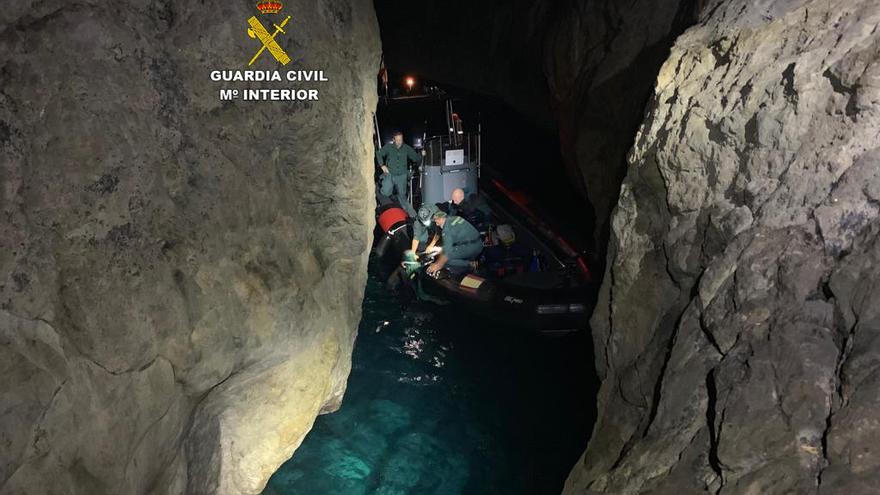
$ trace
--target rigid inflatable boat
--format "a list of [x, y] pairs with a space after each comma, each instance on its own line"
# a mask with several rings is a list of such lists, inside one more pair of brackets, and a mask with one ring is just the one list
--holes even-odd
[[[532, 209], [523, 192], [514, 190], [497, 179], [481, 178], [481, 143], [479, 127], [473, 132], [467, 132], [448, 98], [444, 103], [448, 133], [414, 140], [416, 147], [425, 151], [422, 163], [410, 176], [408, 198], [413, 205], [433, 205], [446, 210], [453, 190], [461, 187], [468, 196], [477, 195], [491, 210], [491, 214], [482, 225], [474, 225], [483, 233], [484, 248], [476, 267], [466, 274], [445, 269], [432, 276], [424, 270], [430, 260], [422, 254], [419, 266], [403, 263], [405, 254], [411, 247], [414, 220], [394, 201], [379, 198], [375, 252], [392, 274], [390, 280], [398, 282], [421, 299], [448, 305], [456, 310], [460, 308], [490, 318], [552, 334], [573, 332], [586, 328], [595, 291], [591, 273], [584, 256]], [[500, 225], [508, 238], [504, 244], [498, 241]], [[377, 120], [377, 146], [382, 144]]]

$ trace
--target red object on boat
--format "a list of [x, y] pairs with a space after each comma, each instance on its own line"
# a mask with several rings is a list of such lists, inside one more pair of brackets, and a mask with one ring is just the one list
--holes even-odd
[[579, 267], [584, 275], [586, 282], [592, 282], [593, 280], [592, 274], [583, 258], [579, 255], [577, 258], [577, 263]]
[[378, 222], [383, 232], [387, 233], [399, 223], [404, 222], [409, 218], [403, 209], [396, 207], [392, 207], [384, 211], [379, 215]]
[[530, 201], [524, 194], [518, 191], [513, 191], [496, 179], [492, 179], [492, 183], [507, 197], [527, 213], [533, 216], [535, 216], [527, 206]]

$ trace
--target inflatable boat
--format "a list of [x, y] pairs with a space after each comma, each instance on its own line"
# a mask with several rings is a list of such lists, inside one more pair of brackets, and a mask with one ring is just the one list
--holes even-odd
[[[407, 276], [403, 267], [397, 266], [403, 258], [404, 252], [409, 249], [412, 233], [412, 222], [401, 208], [388, 204], [379, 213], [379, 232], [376, 253], [396, 275], [405, 288], [419, 295], [422, 299], [449, 305], [456, 309], [460, 308], [487, 318], [549, 334], [575, 332], [586, 328], [591, 310], [587, 302], [594, 300], [593, 287], [585, 263], [578, 257], [565, 259], [557, 254], [559, 247], [545, 244], [521, 224], [517, 224], [519, 242], [527, 243], [534, 247], [533, 254], [525, 260], [502, 259], [500, 267], [481, 265], [471, 272], [462, 274], [441, 270], [436, 277], [428, 275], [423, 266], [411, 277]], [[541, 260], [540, 270], [533, 270], [533, 259]]]
[[404, 260], [413, 236], [413, 221], [396, 202], [378, 200], [375, 252], [389, 270], [389, 281], [423, 300], [447, 305], [456, 310], [462, 309], [487, 318], [552, 334], [563, 334], [586, 329], [592, 308], [589, 303], [595, 300], [595, 286], [585, 258], [538, 213], [531, 209], [524, 193], [512, 189], [498, 179], [481, 178], [481, 157], [479, 128], [474, 132], [466, 132], [450, 101], [445, 101], [447, 134], [428, 138], [425, 133], [416, 145], [425, 151], [423, 161], [411, 176], [408, 198], [415, 205], [432, 205], [441, 209], [448, 207], [452, 191], [458, 188], [487, 205], [491, 212], [482, 225], [475, 225], [483, 236], [484, 249], [473, 269], [466, 273], [444, 269], [431, 276], [424, 270], [430, 261], [423, 253], [417, 266]]

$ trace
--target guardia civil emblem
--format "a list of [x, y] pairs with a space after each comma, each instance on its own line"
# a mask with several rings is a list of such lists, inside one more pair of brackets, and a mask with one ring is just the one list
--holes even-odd
[[[247, 21], [250, 27], [246, 30], [249, 38], [258, 40], [262, 45], [252, 58], [248, 65], [251, 65], [266, 51], [282, 65], [288, 64], [291, 60], [288, 55], [275, 40], [278, 34], [286, 34], [284, 28], [292, 17], [288, 16], [279, 24], [272, 22], [271, 26], [275, 28], [273, 33], [270, 35], [267, 29], [256, 16], [252, 16]], [[282, 9], [284, 5], [280, 2], [267, 0], [257, 3], [256, 7], [262, 15], [277, 15]]]

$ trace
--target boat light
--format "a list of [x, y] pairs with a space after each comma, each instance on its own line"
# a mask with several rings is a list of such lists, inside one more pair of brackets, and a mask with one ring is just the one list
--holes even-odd
[[584, 313], [586, 310], [586, 305], [579, 303], [573, 303], [571, 304], [553, 304], [539, 305], [536, 310], [538, 314], [544, 315], [572, 313]]
[[569, 311], [569, 305], [559, 304], [550, 304], [548, 305], [539, 305], [536, 310], [538, 314], [544, 315], [553, 314], [563, 314]]

